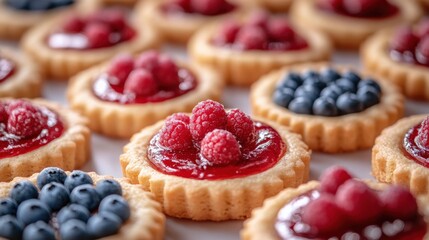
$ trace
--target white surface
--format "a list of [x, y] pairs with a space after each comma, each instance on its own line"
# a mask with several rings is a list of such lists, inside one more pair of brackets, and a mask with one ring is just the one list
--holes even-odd
[[[166, 240], [216, 240], [220, 239], [225, 240], [239, 240], [239, 232], [242, 226], [242, 221], [214, 222], [196, 222], [171, 218], [168, 218], [166, 229]], [[84, 170], [91, 171], [95, 171], [101, 174], [112, 175], [116, 177], [122, 176], [118, 159], [123, 147], [128, 141], [108, 138], [97, 134], [93, 134], [92, 141], [93, 152], [92, 159], [85, 167]], [[362, 178], [371, 178], [370, 173], [370, 150], [366, 150], [347, 154], [329, 154], [313, 153], [311, 163], [311, 178], [315, 180], [326, 167], [333, 165], [340, 165], [344, 166], [356, 176]], [[228, 108], [236, 107], [250, 113], [250, 109], [248, 97], [248, 89], [229, 87], [225, 89], [223, 96], [223, 103]], [[44, 97], [51, 100], [66, 104], [65, 95], [65, 91], [67, 84], [64, 82], [47, 82], [44, 91]], [[420, 114], [429, 112], [429, 107], [427, 103], [407, 101], [406, 108], [406, 115]], [[357, 55], [353, 53], [336, 53], [334, 57], [333, 61], [337, 63], [355, 65], [359, 64]], [[185, 57], [184, 50], [169, 46], [164, 49], [176, 56], [181, 58]], [[0, 48], [6, 44], [0, 42]]]

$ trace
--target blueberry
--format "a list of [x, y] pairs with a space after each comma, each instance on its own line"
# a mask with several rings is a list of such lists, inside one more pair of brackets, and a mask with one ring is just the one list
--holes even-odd
[[81, 205], [77, 204], [71, 204], [68, 206], [63, 208], [58, 212], [57, 216], [57, 220], [59, 224], [62, 224], [66, 222], [71, 219], [76, 219], [82, 221], [86, 223], [90, 217], [90, 213], [87, 208]]
[[103, 199], [100, 204], [98, 212], [110, 212], [116, 214], [124, 222], [129, 218], [130, 214], [130, 208], [127, 201], [122, 197], [118, 195], [110, 195]]
[[344, 78], [341, 78], [336, 81], [336, 85], [341, 88], [344, 92], [351, 92], [355, 93], [357, 89], [356, 84], [348, 79]]
[[50, 210], [48, 206], [44, 203], [37, 199], [31, 199], [23, 202], [18, 206], [17, 215], [17, 219], [25, 225], [28, 225], [35, 222], [40, 221], [49, 222], [50, 218]]
[[280, 106], [285, 107], [287, 107], [290, 102], [293, 98], [294, 94], [294, 92], [292, 89], [286, 88], [282, 88], [284, 89], [279, 89], [274, 92], [273, 101], [275, 103]]
[[37, 222], [29, 225], [24, 229], [23, 234], [23, 240], [55, 240], [55, 234], [54, 230], [51, 226], [46, 223], [42, 221]]
[[299, 85], [301, 85], [303, 81], [303, 80], [299, 74], [295, 72], [290, 72], [285, 76], [283, 81], [291, 81], [295, 82]]
[[35, 185], [31, 182], [27, 180], [24, 180], [19, 182], [14, 185], [10, 192], [10, 198], [14, 200], [17, 204], [19, 204], [24, 201], [30, 199], [34, 199], [38, 198], [39, 192], [38, 194], [38, 190]]
[[316, 86], [308, 85], [304, 85], [302, 86], [301, 86], [295, 91], [294, 96], [296, 98], [300, 97], [304, 97], [309, 99], [312, 101], [313, 101], [319, 96], [320, 92], [320, 91]]
[[322, 90], [320, 94], [321, 97], [327, 97], [332, 98], [336, 100], [340, 95], [344, 93], [344, 91], [339, 87], [335, 84], [334, 84], [332, 85], [331, 85]]
[[49, 167], [44, 169], [40, 172], [40, 173], [37, 178], [37, 184], [40, 190], [41, 189], [42, 189], [44, 185], [45, 185], [52, 182], [57, 182], [63, 184], [67, 176], [65, 172], [61, 169], [56, 167]]
[[88, 221], [87, 226], [87, 230], [91, 237], [96, 238], [100, 238], [112, 235], [117, 233], [119, 230], [121, 226], [121, 219], [116, 215], [112, 213], [105, 212], [101, 212], [92, 216]]
[[302, 81], [300, 80], [298, 81], [292, 78], [290, 78], [287, 76], [281, 81], [280, 81], [277, 88], [279, 89], [286, 88], [290, 88], [294, 90], [301, 85]]
[[308, 78], [304, 81], [303, 85], [310, 85], [314, 86], [320, 91], [326, 87], [327, 85], [326, 83], [322, 81], [318, 78]]
[[28, 7], [28, 5], [31, 0], [6, 0], [6, 4], [10, 7], [20, 10], [26, 10]]
[[48, 205], [53, 212], [57, 211], [68, 204], [70, 200], [69, 193], [69, 192], [62, 184], [54, 182], [53, 182], [44, 186], [41, 191], [39, 195], [39, 199], [47, 205]]
[[82, 171], [78, 170], [74, 170], [74, 171], [70, 173], [70, 174], [65, 180], [64, 184], [67, 189], [71, 192], [74, 188], [81, 185], [88, 184], [93, 185], [93, 181], [91, 177], [86, 173]]
[[340, 96], [339, 97], [336, 102], [337, 107], [340, 111], [342, 114], [346, 114], [359, 112], [363, 110], [363, 105], [359, 99], [358, 98], [356, 94], [352, 93], [345, 93]]
[[0, 200], [0, 216], [9, 215], [16, 215], [17, 208], [18, 206], [16, 202], [10, 198], [3, 198], [1, 199]]
[[301, 74], [301, 78], [305, 81], [308, 78], [320, 78], [320, 77], [319, 73], [313, 70], [308, 70], [306, 71]]
[[8, 239], [21, 239], [23, 229], [23, 225], [16, 218], [16, 217], [10, 215], [7, 215], [0, 217], [0, 237]]
[[313, 113], [314, 115], [325, 116], [336, 116], [338, 115], [338, 111], [335, 100], [331, 98], [327, 97], [321, 97], [317, 99], [316, 99], [314, 103], [313, 104]]
[[51, 0], [38, 0], [36, 1], [32, 0], [34, 1], [29, 1], [28, 9], [31, 10], [36, 11], [40, 11], [47, 10], [51, 8]]
[[91, 211], [95, 210], [98, 206], [100, 202], [100, 198], [98, 194], [93, 186], [89, 184], [84, 184], [86, 185], [81, 185], [73, 189], [73, 190], [70, 195], [71, 204], [72, 203], [74, 203], [79, 204], [85, 207], [90, 211]]
[[115, 194], [118, 195], [122, 195], [122, 190], [121, 185], [115, 180], [111, 179], [108, 179], [104, 180], [98, 181], [95, 188], [97, 192], [101, 198], [102, 199], [109, 195]]
[[358, 85], [358, 88], [362, 88], [366, 86], [367, 87], [369, 86], [374, 88], [379, 92], [377, 93], [381, 94], [382, 90], [380, 86], [375, 80], [371, 79], [367, 79], [360, 81]]
[[349, 70], [350, 71], [346, 71], [342, 76], [342, 78], [344, 78], [348, 79], [354, 83], [355, 85], [358, 84], [361, 79], [359, 75], [356, 72]]
[[76, 219], [72, 219], [60, 225], [60, 231], [59, 229], [60, 236], [62, 240], [90, 240], [91, 238], [89, 234], [86, 229], [86, 223]]
[[369, 88], [371, 89], [360, 88], [357, 93], [358, 98], [362, 103], [364, 107], [364, 108], [368, 108], [379, 103], [380, 102], [380, 98], [378, 94], [374, 88], [370, 87]]
[[340, 78], [341, 78], [341, 76], [335, 69], [331, 68], [325, 68], [321, 71], [320, 76], [321, 80], [327, 83], [332, 82]]
[[75, 0], [51, 0], [51, 7], [53, 8], [62, 7], [74, 4]]
[[297, 97], [291, 101], [288, 107], [289, 110], [296, 113], [303, 114], [312, 114], [312, 108], [313, 102], [311, 99], [304, 97]]

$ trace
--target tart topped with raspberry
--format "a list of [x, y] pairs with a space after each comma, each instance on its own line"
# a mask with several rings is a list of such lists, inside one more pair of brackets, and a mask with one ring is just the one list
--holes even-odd
[[[197, 220], [211, 220], [218, 221], [232, 219], [242, 219], [249, 216], [251, 209], [260, 205], [266, 197], [274, 195], [286, 186], [297, 186], [308, 178], [310, 152], [298, 136], [275, 124], [251, 119], [248, 115], [237, 109], [225, 110], [222, 104], [207, 99], [195, 106], [191, 114], [177, 113], [170, 116], [166, 120], [145, 128], [134, 136], [129, 144], [125, 148], [125, 153], [121, 155], [121, 164], [124, 175], [153, 193], [163, 204], [165, 213], [172, 216]], [[245, 193], [251, 191], [251, 196]]]
[[352, 151], [368, 148], [372, 146], [376, 137], [381, 133], [382, 129], [392, 124], [402, 116], [404, 107], [403, 96], [397, 88], [380, 79], [375, 79], [364, 73], [360, 73], [348, 67], [332, 66], [325, 64], [304, 64], [291, 67], [287, 67], [264, 76], [251, 87], [251, 104], [254, 115], [263, 118], [288, 126], [293, 131], [302, 135], [304, 140], [312, 150], [332, 153]]
[[358, 49], [362, 42], [376, 31], [406, 23], [411, 23], [419, 19], [423, 13], [419, 5], [414, 1], [386, 0], [306, 0], [298, 1], [292, 8], [292, 18], [293, 22], [302, 27], [309, 27], [317, 29], [327, 34], [333, 41], [337, 47], [347, 49]]
[[330, 59], [331, 49], [331, 45], [329, 40], [321, 33], [317, 31], [306, 29], [306, 31], [289, 22], [286, 18], [277, 16], [271, 16], [265, 12], [255, 12], [239, 18], [230, 19], [202, 29], [195, 34], [190, 41], [189, 48], [191, 57], [198, 62], [212, 66], [219, 70], [230, 84], [247, 86], [253, 83], [261, 76], [269, 72], [282, 66], [303, 62], [322, 61]]
[[169, 56], [155, 51], [147, 51], [135, 57], [128, 55], [119, 55], [110, 62], [87, 70], [74, 77], [68, 89], [68, 96], [71, 107], [91, 119], [90, 124], [93, 130], [110, 136], [128, 138], [143, 128], [156, 122], [176, 112], [182, 111], [189, 112], [197, 102], [207, 99], [219, 99], [224, 83], [214, 70], [192, 63], [187, 63], [173, 59]]
[[406, 96], [415, 99], [425, 100], [429, 99], [429, 93], [427, 93], [429, 86], [429, 79], [428, 75], [429, 69], [429, 19], [424, 19], [414, 26], [405, 26], [399, 27], [393, 30], [385, 30], [378, 33], [372, 37], [366, 42], [361, 50], [365, 67], [371, 72], [386, 77], [402, 89]]
[[94, 12], [88, 13], [72, 12], [63, 16], [59, 16], [53, 21], [47, 21], [31, 30], [23, 40], [22, 44], [25, 51], [37, 61], [41, 64], [41, 70], [48, 76], [54, 78], [65, 79], [87, 68], [107, 60], [121, 52], [126, 52], [133, 53], [152, 48], [156, 48], [160, 43], [158, 35], [150, 25], [143, 23], [138, 25], [128, 17], [123, 10], [116, 8], [105, 8]]
[[86, 120], [77, 114], [53, 104], [42, 100], [21, 100], [3, 99], [0, 104], [0, 181], [8, 181], [15, 177], [20, 176], [26, 177], [43, 168], [49, 166], [59, 166], [69, 169], [77, 168], [83, 165], [89, 157], [89, 130], [86, 126]]
[[424, 239], [427, 232], [427, 224], [424, 219], [427, 214], [425, 199], [414, 197], [406, 187], [395, 185], [387, 185], [370, 182], [365, 182], [355, 179], [345, 170], [339, 167], [331, 167], [323, 173], [319, 182], [312, 182], [302, 185], [296, 189], [286, 189], [276, 196], [266, 201], [263, 207], [254, 211], [251, 218], [244, 223], [244, 229], [241, 233], [242, 239], [248, 240], [255, 239], [265, 239], [269, 240], [280, 239], [382, 239]]
[[3, 226], [0, 230], [0, 237], [8, 239], [39, 239], [50, 240], [61, 239], [65, 240], [86, 239], [98, 239], [107, 237], [122, 239], [163, 239], [165, 218], [161, 212], [160, 204], [155, 201], [153, 195], [132, 184], [125, 180], [85, 172], [78, 170], [67, 172], [55, 167], [49, 167], [27, 178], [17, 178], [9, 182], [0, 183], [0, 222]]
[[141, 16], [141, 21], [146, 21], [154, 25], [157, 30], [169, 41], [182, 44], [186, 44], [192, 35], [198, 30], [204, 27], [210, 22], [217, 21], [235, 16], [243, 13], [246, 7], [244, 3], [238, 3], [238, 1], [226, 0], [163, 0], [159, 1], [154, 1], [142, 2], [137, 8]]

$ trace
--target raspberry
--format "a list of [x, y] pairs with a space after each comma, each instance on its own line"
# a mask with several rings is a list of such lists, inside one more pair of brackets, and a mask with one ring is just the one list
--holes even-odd
[[206, 100], [198, 104], [193, 108], [192, 113], [190, 120], [190, 130], [194, 139], [199, 141], [203, 139], [206, 134], [216, 129], [224, 129], [226, 125], [227, 121], [227, 115], [224, 108], [222, 104], [211, 100]]
[[257, 11], [253, 13], [252, 14], [249, 18], [246, 24], [248, 26], [254, 27], [258, 27], [266, 30], [269, 19], [269, 15], [267, 12], [263, 11]]
[[221, 12], [223, 8], [224, 4], [225, 6], [226, 4], [225, 0], [191, 0], [191, 9], [195, 12], [200, 13], [204, 15], [215, 15]]
[[171, 58], [165, 55], [161, 55], [158, 59], [158, 63], [153, 73], [156, 79], [162, 88], [169, 89], [173, 88], [177, 88], [180, 83], [180, 80], [178, 74], [178, 68]]
[[201, 143], [201, 153], [208, 161], [214, 165], [225, 165], [234, 163], [240, 160], [240, 147], [238, 143], [233, 134], [225, 130], [216, 129], [206, 134], [204, 138]]
[[8, 114], [6, 110], [6, 107], [4, 103], [0, 103], [0, 123], [6, 123], [6, 122], [8, 118]]
[[418, 36], [422, 38], [425, 36], [429, 35], [429, 18], [427, 18], [423, 20], [419, 23], [417, 33], [418, 31]]
[[36, 135], [40, 133], [43, 127], [43, 117], [39, 110], [34, 107], [32, 109], [20, 107], [21, 108], [16, 108], [10, 111], [9, 117], [7, 122], [7, 126], [8, 132], [17, 136], [24, 138], [31, 137]]
[[28, 101], [22, 100], [15, 100], [10, 102], [5, 106], [7, 111], [9, 114], [14, 110], [19, 108], [23, 108], [29, 110], [27, 111], [35, 112], [39, 111]]
[[191, 9], [191, 0], [172, 0], [171, 3], [173, 5], [174, 5], [178, 7], [185, 12], [189, 12]]
[[342, 10], [343, 8], [343, 0], [319, 0], [318, 2], [319, 4], [322, 8], [334, 11]]
[[160, 132], [159, 141], [161, 145], [172, 150], [182, 150], [190, 148], [193, 144], [192, 137], [187, 124], [181, 121], [173, 120], [171, 121], [167, 121], [163, 127]]
[[126, 41], [132, 39], [136, 34], [136, 32], [132, 27], [126, 26], [123, 29], [122, 27], [121, 36], [123, 41]]
[[422, 122], [419, 129], [418, 130], [418, 138], [416, 139], [420, 145], [428, 149], [429, 149], [429, 117], [426, 117]]
[[114, 58], [109, 66], [107, 70], [107, 73], [111, 76], [113, 76], [113, 78], [109, 78], [109, 82], [111, 85], [122, 86], [133, 69], [134, 67], [134, 60], [132, 56], [127, 54], [126, 55], [124, 54], [125, 55], [120, 55]]
[[227, 114], [227, 124], [226, 129], [234, 135], [239, 142], [243, 145], [250, 142], [253, 142], [254, 139], [256, 134], [254, 125], [252, 119], [247, 115], [245, 113], [238, 109], [231, 109]]
[[411, 219], [418, 214], [418, 207], [417, 202], [414, 196], [405, 187], [399, 186], [390, 186], [380, 194], [380, 198], [384, 206], [384, 212], [389, 216], [396, 219], [401, 219], [406, 220]]
[[126, 25], [126, 18], [123, 12], [119, 10], [113, 9], [109, 9], [107, 10], [103, 10], [102, 13], [100, 20], [101, 20], [105, 23], [109, 24], [111, 28], [116, 29], [114, 30], [119, 30], [125, 27]]
[[343, 209], [344, 211], [353, 222], [357, 224], [370, 224], [376, 221], [380, 216], [382, 212], [382, 205], [380, 200], [375, 192], [371, 189], [364, 183], [353, 179], [346, 182], [338, 188], [336, 196], [336, 200], [339, 207]]
[[78, 33], [82, 31], [84, 29], [85, 25], [84, 21], [78, 17], [74, 16], [71, 16], [63, 25], [63, 30], [68, 33]]
[[343, 0], [343, 3], [344, 9], [347, 13], [355, 15], [361, 15], [359, 16], [371, 14], [376, 9], [384, 5], [381, 5], [382, 0]]
[[176, 113], [170, 116], [166, 119], [166, 123], [170, 121], [181, 121], [185, 123], [185, 124], [189, 124], [190, 122], [190, 118], [187, 114], [183, 113]]
[[410, 27], [403, 27], [396, 31], [394, 36], [391, 41], [390, 46], [393, 50], [400, 52], [410, 51], [414, 51], [414, 50], [417, 45], [419, 41], [419, 38], [415, 35]]
[[263, 50], [267, 42], [268, 38], [265, 32], [262, 28], [258, 27], [250, 26], [246, 26], [241, 28], [237, 35], [236, 40], [235, 42], [240, 45], [242, 49], [247, 50]]
[[150, 50], [141, 54], [136, 58], [135, 63], [135, 67], [138, 68], [142, 68], [146, 69], [151, 72], [153, 72], [157, 66], [158, 64], [159, 54], [158, 52], [154, 50]]
[[290, 41], [294, 38], [295, 34], [294, 30], [293, 30], [288, 22], [284, 19], [279, 18], [277, 19], [273, 19], [268, 22], [267, 28], [268, 34], [273, 40], [278, 41]]
[[128, 78], [125, 83], [124, 88], [124, 93], [131, 93], [142, 96], [149, 96], [155, 94], [158, 90], [158, 86], [151, 73], [148, 71], [144, 69], [138, 69], [134, 70], [130, 73]]
[[416, 49], [416, 55], [417, 59], [420, 63], [425, 64], [429, 63], [429, 36], [425, 36], [425, 37], [421, 39]]
[[237, 34], [238, 33], [240, 29], [240, 25], [235, 21], [226, 21], [221, 27], [220, 32], [215, 39], [215, 42], [218, 44], [229, 44], [234, 42]]
[[337, 166], [336, 166], [328, 168], [325, 172], [324, 170], [324, 172], [320, 178], [320, 189], [322, 192], [326, 192], [334, 195], [338, 191], [337, 190], [343, 183], [352, 178], [352, 177], [346, 170], [341, 167]]
[[84, 34], [85, 34], [88, 39], [90, 46], [94, 48], [103, 47], [109, 46], [110, 42], [109, 40], [110, 38], [110, 29], [108, 25], [103, 23], [95, 22], [91, 23], [89, 23], [85, 28]]
[[334, 233], [342, 228], [346, 220], [346, 216], [342, 209], [336, 204], [335, 199], [332, 195], [322, 194], [320, 197], [312, 201], [306, 206], [302, 209], [302, 222], [303, 222], [316, 229], [317, 233], [324, 234]]

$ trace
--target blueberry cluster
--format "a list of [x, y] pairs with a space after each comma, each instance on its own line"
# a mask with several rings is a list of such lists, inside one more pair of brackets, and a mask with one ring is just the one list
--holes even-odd
[[341, 73], [331, 68], [326, 68], [318, 72], [309, 70], [300, 74], [293, 72], [289, 72], [279, 83], [273, 95], [273, 101], [278, 105], [287, 108], [294, 113], [325, 116], [338, 116], [347, 114], [360, 112], [380, 102], [381, 92], [381, 88], [377, 82], [371, 79], [363, 79], [356, 73], [352, 71]]
[[5, 2], [8, 6], [18, 10], [37, 11], [41, 11], [53, 9], [66, 6], [72, 5], [75, 1], [76, 0], [6, 0]]
[[0, 199], [0, 237], [8, 239], [36, 240], [40, 239], [47, 240], [55, 240], [57, 235], [63, 240], [77, 240], [96, 239], [116, 234], [121, 226], [130, 216], [130, 209], [128, 203], [122, 196], [122, 188], [117, 181], [109, 179], [99, 181], [94, 187], [92, 178], [84, 172], [77, 170], [68, 175], [61, 169], [52, 167], [44, 169], [37, 177], [37, 187], [31, 182], [27, 180], [21, 181], [14, 185], [10, 192], [9, 197]]

